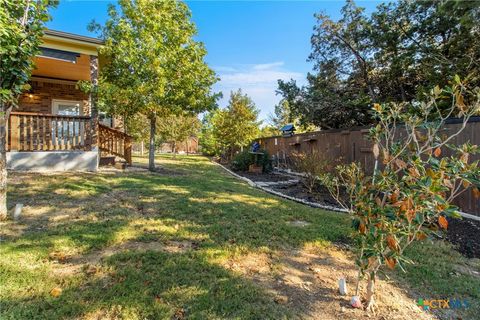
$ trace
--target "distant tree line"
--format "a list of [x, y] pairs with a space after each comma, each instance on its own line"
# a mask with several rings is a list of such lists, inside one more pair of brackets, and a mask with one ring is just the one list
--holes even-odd
[[311, 40], [312, 51], [308, 59], [314, 63], [314, 71], [307, 76], [307, 85], [299, 87], [294, 80], [286, 81], [279, 80], [277, 92], [282, 98], [272, 119], [274, 124], [283, 124], [289, 122], [296, 122], [301, 126], [315, 126], [325, 129], [371, 124], [374, 120], [370, 110], [374, 102], [409, 102], [422, 99], [426, 93], [436, 85], [443, 87], [450, 83], [457, 73], [465, 80], [465, 85], [473, 87], [480, 85], [480, 1], [437, 1], [433, 0], [411, 1], [403, 0], [398, 2], [379, 5], [371, 15], [366, 14], [364, 8], [358, 7], [353, 1], [348, 0], [343, 8], [341, 18], [337, 21], [322, 13], [314, 15], [317, 20]]

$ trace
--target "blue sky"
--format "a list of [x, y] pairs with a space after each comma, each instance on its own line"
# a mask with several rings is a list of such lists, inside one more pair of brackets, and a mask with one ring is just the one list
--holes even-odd
[[[314, 13], [324, 11], [336, 20], [345, 1], [187, 1], [198, 29], [198, 40], [204, 42], [208, 52], [206, 61], [217, 73], [221, 79], [213, 89], [224, 92], [224, 99], [219, 103], [222, 107], [226, 105], [230, 91], [240, 88], [252, 98], [261, 111], [260, 118], [266, 119], [280, 98], [275, 93], [277, 79], [294, 79], [304, 84], [306, 75], [313, 67], [306, 60], [311, 50], [310, 39], [315, 22]], [[87, 31], [86, 26], [93, 19], [102, 24], [107, 18], [106, 9], [108, 4], [115, 1], [90, 1], [62, 0], [57, 8], [52, 11], [53, 20], [48, 23], [48, 28], [85, 35], [96, 36]], [[370, 13], [380, 1], [357, 1], [359, 5], [365, 7]]]

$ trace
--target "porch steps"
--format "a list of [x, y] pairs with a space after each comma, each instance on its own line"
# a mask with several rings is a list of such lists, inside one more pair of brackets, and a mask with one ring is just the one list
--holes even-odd
[[132, 161], [131, 151], [132, 147], [132, 137], [125, 133], [119, 130], [111, 128], [102, 124], [98, 124], [99, 146], [100, 151], [104, 154], [110, 156], [116, 156], [124, 159], [127, 163], [131, 165]]
[[100, 158], [99, 165], [102, 166], [114, 166], [116, 162], [116, 156], [101, 156]]
[[100, 159], [99, 166], [112, 166], [118, 169], [124, 170], [127, 166], [127, 162], [120, 160], [121, 161], [117, 161], [117, 156], [114, 156], [108, 155], [106, 156], [101, 156]]

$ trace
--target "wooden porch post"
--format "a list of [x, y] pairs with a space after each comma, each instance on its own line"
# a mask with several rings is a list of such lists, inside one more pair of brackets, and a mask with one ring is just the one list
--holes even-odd
[[98, 119], [97, 98], [98, 76], [98, 57], [96, 56], [90, 55], [90, 76], [93, 87], [92, 93], [90, 95], [90, 105], [91, 127], [92, 150], [98, 150]]

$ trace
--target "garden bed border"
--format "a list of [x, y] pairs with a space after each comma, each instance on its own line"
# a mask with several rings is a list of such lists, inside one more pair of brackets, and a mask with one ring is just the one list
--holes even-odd
[[[260, 185], [253, 181], [234, 172], [229, 169], [216, 161], [211, 161], [213, 162], [221, 167], [230, 174], [235, 177], [246, 182], [251, 186], [262, 190], [266, 192], [280, 197], [286, 199], [300, 203], [306, 205], [317, 208], [322, 209], [343, 213], [347, 213], [348, 211], [342, 208], [333, 206], [323, 205], [317, 203], [311, 202], [298, 198], [290, 196], [266, 187]], [[297, 175], [294, 172], [293, 175]]]
[[[348, 211], [342, 208], [333, 206], [323, 205], [290, 196], [266, 187], [261, 186], [253, 181], [234, 172], [229, 169], [218, 162], [211, 160], [216, 164], [235, 177], [246, 182], [251, 186], [262, 190], [268, 193], [290, 200], [307, 205], [312, 207], [344, 213], [348, 213]], [[460, 211], [459, 210], [459, 214], [464, 218], [480, 221], [480, 217]], [[280, 172], [302, 177], [305, 175], [301, 173], [289, 170], [286, 170], [278, 168], [273, 168]]]

